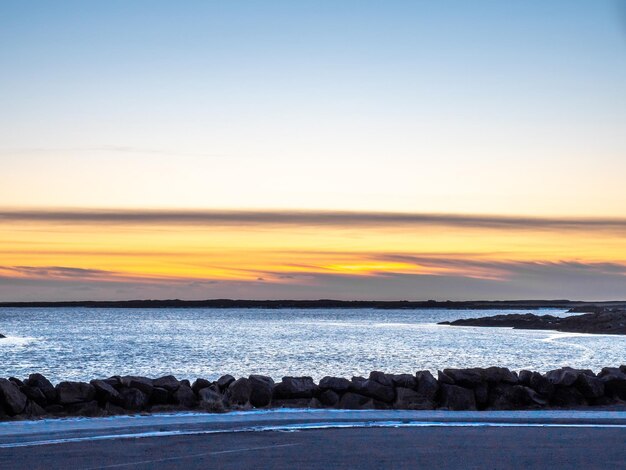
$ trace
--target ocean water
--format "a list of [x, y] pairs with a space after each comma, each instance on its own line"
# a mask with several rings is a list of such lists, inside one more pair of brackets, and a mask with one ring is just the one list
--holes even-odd
[[[311, 375], [317, 380], [326, 375], [345, 376], [364, 375], [375, 369], [395, 373], [411, 373], [425, 369], [433, 371], [448, 367], [473, 367], [504, 366], [515, 370], [528, 369], [543, 371], [567, 365], [598, 370], [602, 367], [626, 363], [626, 336], [569, 334], [546, 331], [529, 331], [500, 328], [454, 327], [435, 325], [440, 321], [527, 311], [465, 310], [286, 309], [282, 310], [250, 309], [22, 309], [0, 308], [0, 332], [9, 337], [0, 341], [0, 376], [23, 378], [34, 372], [41, 372], [54, 382], [65, 380], [80, 380], [129, 374], [155, 377], [170, 374], [192, 380], [197, 377], [213, 379], [227, 373], [237, 376], [246, 376], [253, 373], [268, 375], [278, 379], [286, 375]], [[564, 310], [544, 309], [538, 313], [565, 315]]]

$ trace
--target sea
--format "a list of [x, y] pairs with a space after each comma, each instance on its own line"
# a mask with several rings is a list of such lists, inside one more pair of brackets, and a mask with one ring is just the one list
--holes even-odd
[[[255, 374], [268, 375], [279, 381], [283, 376], [311, 376], [317, 380], [327, 375], [346, 377], [363, 376], [374, 370], [396, 373], [414, 373], [419, 370], [435, 371], [445, 368], [504, 366], [516, 370], [528, 369], [542, 372], [564, 366], [595, 370], [626, 363], [626, 336], [596, 335], [520, 330], [505, 328], [457, 327], [437, 325], [440, 321], [486, 316], [503, 313], [527, 313], [527, 310], [457, 310], [435, 309], [398, 310], [358, 309], [186, 309], [0, 308], [0, 332], [8, 337], [0, 340], [0, 376], [23, 378], [34, 372], [42, 373], [55, 383], [64, 380], [87, 380], [115, 375], [137, 375], [155, 377], [172, 374], [181, 379], [206, 378], [213, 381], [225, 373], [240, 377]], [[567, 315], [563, 309], [542, 309], [533, 313]]]

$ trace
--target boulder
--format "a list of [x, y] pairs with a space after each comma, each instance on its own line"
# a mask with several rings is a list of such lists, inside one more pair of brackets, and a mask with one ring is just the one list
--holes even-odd
[[6, 413], [12, 416], [22, 413], [26, 407], [28, 400], [27, 398], [14, 383], [4, 378], [0, 378], [0, 404], [4, 405], [4, 409]]
[[18, 388], [24, 386], [24, 382], [21, 380], [15, 377], [9, 377], [8, 380], [14, 383]]
[[593, 376], [586, 374], [580, 374], [577, 379], [575, 383], [575, 387], [580, 391], [585, 398], [599, 398], [603, 396], [605, 392], [605, 388], [604, 383], [601, 378]]
[[417, 386], [416, 390], [420, 396], [423, 401], [434, 401], [436, 396], [439, 389], [439, 384], [430, 371], [418, 371], [416, 374]]
[[22, 414], [30, 418], [40, 417], [46, 414], [46, 412], [42, 406], [33, 401], [28, 401], [25, 408], [22, 412]]
[[417, 381], [416, 377], [410, 374], [393, 374], [395, 375], [390, 375], [393, 386], [397, 387], [401, 387], [415, 390], [417, 387]]
[[216, 382], [222, 391], [228, 388], [235, 380], [235, 378], [231, 375], [226, 374], [220, 377]]
[[123, 399], [120, 393], [112, 386], [108, 383], [102, 380], [93, 380], [89, 383], [94, 387], [95, 391], [95, 395], [100, 404], [111, 403], [120, 406], [123, 404]]
[[190, 385], [182, 382], [179, 387], [173, 394], [173, 399], [174, 403], [182, 406], [186, 408], [192, 408], [198, 405], [198, 401]]
[[546, 373], [545, 376], [553, 385], [557, 386], [568, 387], [573, 385], [576, 381], [580, 375], [579, 371], [570, 368], [564, 367], [563, 368], [552, 370]]
[[164, 405], [169, 403], [170, 399], [170, 392], [164, 388], [158, 387], [154, 387], [152, 393], [150, 397], [150, 405]]
[[252, 388], [249, 379], [245, 378], [240, 378], [231, 383], [230, 384], [226, 392], [226, 399], [229, 404], [234, 405], [238, 405], [242, 406], [248, 404], [249, 402]]
[[443, 375], [444, 375], [452, 380], [453, 384], [468, 388], [472, 388], [484, 381], [483, 374], [482, 375], [483, 369], [473, 368], [471, 369], [443, 369]]
[[483, 409], [487, 405], [489, 398], [489, 386], [488, 382], [482, 382], [473, 388], [476, 402], [478, 408]]
[[610, 368], [603, 368], [598, 376], [603, 382], [607, 396], [618, 398], [622, 400], [626, 400], [626, 373], [621, 370], [621, 368]]
[[225, 410], [223, 396], [219, 393], [212, 389], [208, 387], [203, 387], [198, 393], [200, 400], [200, 407], [206, 411], [215, 412], [224, 412]]
[[339, 403], [340, 397], [333, 389], [329, 388], [320, 393], [319, 398], [320, 403], [324, 406], [329, 407], [335, 407]]
[[308, 377], [283, 377], [282, 381], [274, 386], [274, 397], [278, 399], [305, 398], [311, 398], [319, 393], [319, 387], [314, 382], [312, 378], [307, 376]]
[[70, 404], [72, 405], [67, 405], [65, 410], [69, 415], [73, 416], [94, 417], [103, 416], [105, 413], [103, 409], [99, 407], [96, 400], [90, 400], [92, 401]]
[[338, 405], [339, 409], [373, 409], [375, 408], [373, 400], [369, 397], [364, 396], [357, 393], [347, 392], [341, 398]]
[[319, 384], [319, 388], [323, 390], [331, 390], [335, 392], [340, 394], [345, 392], [349, 390], [351, 383], [348, 379], [335, 377], [326, 376], [320, 380]]
[[137, 389], [141, 391], [149, 397], [152, 393], [154, 387], [153, 380], [145, 377], [135, 376], [126, 376], [121, 378], [121, 384], [125, 387], [133, 388]]
[[486, 381], [492, 383], [496, 383], [501, 382], [509, 384], [515, 384], [519, 383], [519, 377], [515, 372], [503, 367], [497, 367], [493, 366], [487, 368], [482, 371], [483, 376]]
[[35, 387], [41, 390], [46, 397], [47, 401], [51, 404], [57, 402], [57, 395], [55, 387], [52, 384], [46, 377], [41, 374], [36, 373], [34, 374], [30, 374], [28, 378], [25, 382], [25, 384], [31, 387]]
[[393, 384], [391, 376], [379, 371], [372, 371], [369, 375], [369, 380], [374, 381], [386, 387], [393, 387]]
[[410, 388], [402, 387], [396, 387], [396, 398], [394, 404], [394, 408], [399, 409], [412, 409], [412, 405], [416, 403], [421, 403], [420, 395], [414, 390]]
[[209, 381], [205, 379], [201, 378], [197, 378], [193, 383], [191, 387], [193, 391], [197, 394], [201, 389], [206, 388], [207, 388], [213, 384]]
[[179, 389], [180, 383], [173, 375], [164, 376], [159, 378], [152, 381], [152, 386], [162, 388], [172, 393]]
[[128, 410], [139, 411], [143, 410], [147, 408], [149, 404], [149, 399], [147, 395], [139, 389], [135, 388], [126, 388], [121, 391], [122, 405], [124, 409]]
[[368, 379], [364, 381], [358, 381], [352, 383], [351, 391], [383, 402], [390, 403], [395, 400], [395, 389], [391, 386], [386, 386], [376, 381]]
[[537, 372], [532, 372], [529, 382], [529, 386], [533, 389], [538, 393], [548, 398], [552, 396], [555, 387], [551, 381], [546, 377]]
[[476, 403], [473, 390], [454, 385], [450, 385], [445, 383], [440, 385], [441, 399], [441, 406], [450, 410], [476, 410]]
[[523, 370], [519, 372], [519, 382], [521, 385], [528, 386], [530, 385], [530, 380], [533, 372], [528, 370]]
[[437, 370], [437, 380], [439, 384], [443, 384], [454, 385], [455, 381], [444, 372], [439, 370], [438, 372]]
[[41, 407], [44, 407], [48, 405], [47, 399], [43, 392], [38, 388], [27, 385], [23, 385], [20, 390], [29, 400], [35, 403]]
[[65, 381], [58, 384], [56, 387], [58, 398], [58, 402], [62, 405], [69, 405], [79, 403], [92, 401], [95, 397], [95, 388], [90, 383], [79, 382]]
[[271, 401], [273, 393], [274, 382], [271, 377], [259, 375], [249, 375], [249, 382], [251, 390], [249, 400], [251, 405], [256, 408], [260, 408], [268, 406]]
[[584, 406], [588, 405], [587, 401], [581, 392], [576, 387], [557, 386], [550, 400], [550, 404], [554, 406], [566, 408], [571, 408]]
[[518, 409], [534, 408], [548, 404], [547, 400], [543, 398], [532, 389], [522, 385], [500, 384], [490, 389], [490, 396], [489, 400], [490, 408], [497, 410]]

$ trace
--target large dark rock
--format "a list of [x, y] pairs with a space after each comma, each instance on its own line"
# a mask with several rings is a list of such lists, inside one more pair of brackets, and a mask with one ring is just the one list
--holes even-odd
[[154, 387], [152, 393], [150, 397], [150, 405], [165, 405], [169, 403], [171, 396], [174, 392], [170, 393], [169, 391], [163, 388], [159, 387]]
[[419, 371], [416, 373], [417, 387], [417, 391], [421, 398], [425, 401], [434, 401], [436, 396], [439, 389], [439, 384], [430, 371]]
[[475, 396], [473, 390], [454, 385], [444, 384], [440, 385], [441, 399], [441, 407], [451, 410], [476, 410], [476, 405]]
[[192, 408], [198, 405], [198, 401], [190, 385], [186, 383], [181, 383], [179, 387], [173, 394], [173, 399], [174, 403], [182, 406], [186, 408]]
[[444, 372], [438, 369], [437, 374], [437, 380], [439, 384], [443, 384], [454, 385], [455, 381]]
[[109, 402], [118, 406], [123, 406], [123, 399], [121, 394], [112, 386], [108, 383], [102, 380], [93, 380], [89, 383], [94, 387], [96, 393], [96, 397], [100, 404], [110, 403]]
[[320, 393], [318, 398], [320, 402], [323, 406], [330, 407], [336, 407], [339, 402], [340, 397], [338, 393], [337, 393], [332, 389], [328, 388]]
[[145, 377], [135, 376], [125, 376], [120, 379], [121, 384], [125, 387], [131, 388], [135, 388], [141, 391], [149, 397], [152, 393], [154, 387], [153, 380]]
[[228, 388], [226, 392], [226, 398], [229, 404], [243, 406], [248, 404], [249, 402], [252, 389], [249, 379], [245, 378], [240, 378], [231, 383]]
[[232, 376], [227, 374], [220, 377], [216, 382], [222, 391], [226, 389], [235, 381], [235, 377]]
[[193, 391], [197, 394], [201, 389], [210, 387], [212, 384], [211, 382], [205, 379], [201, 378], [197, 378], [193, 383], [191, 387]]
[[319, 384], [319, 388], [323, 390], [330, 389], [339, 394], [344, 393], [350, 389], [351, 383], [348, 379], [335, 377], [326, 376], [320, 380]]
[[307, 398], [311, 398], [319, 393], [319, 387], [314, 382], [311, 377], [305, 376], [307, 377], [283, 377], [282, 381], [274, 386], [274, 397], [278, 399]]
[[538, 393], [548, 398], [552, 396], [555, 387], [553, 383], [546, 377], [537, 372], [532, 372], [529, 382], [529, 386], [533, 389]]
[[390, 375], [393, 386], [397, 387], [401, 387], [415, 390], [417, 387], [417, 378], [410, 374], [393, 374], [395, 375]]
[[45, 409], [34, 401], [28, 401], [24, 409], [21, 414], [27, 417], [31, 418], [35, 418], [40, 417], [46, 414]]
[[605, 392], [605, 388], [604, 383], [601, 378], [593, 376], [586, 374], [580, 374], [577, 379], [575, 383], [576, 388], [580, 391], [585, 398], [599, 398], [603, 396]]
[[526, 386], [530, 386], [530, 381], [533, 372], [528, 370], [521, 370], [519, 373], [519, 383], [522, 385]]
[[173, 393], [180, 387], [180, 382], [173, 375], [169, 375], [153, 380], [152, 382], [152, 386], [161, 388]]
[[58, 384], [56, 387], [58, 398], [58, 402], [62, 405], [69, 405], [79, 403], [88, 402], [94, 400], [96, 392], [94, 386], [88, 383], [80, 382], [65, 381]]
[[368, 379], [364, 381], [352, 381], [351, 391], [355, 392], [362, 395], [367, 396], [385, 403], [392, 403], [395, 399], [395, 389], [391, 386], [386, 386], [375, 380]]
[[550, 400], [551, 405], [559, 407], [568, 408], [586, 406], [588, 403], [583, 394], [576, 388], [572, 386], [556, 386], [553, 394]]
[[374, 381], [386, 387], [393, 387], [393, 382], [391, 376], [379, 371], [372, 371], [369, 375], [369, 380]]
[[541, 397], [537, 392], [530, 388], [522, 385], [499, 384], [490, 389], [489, 398], [489, 404], [491, 409], [500, 410], [535, 408], [547, 405], [547, 399]]
[[273, 393], [274, 382], [271, 377], [259, 375], [250, 375], [249, 380], [250, 388], [251, 388], [249, 400], [251, 405], [256, 408], [260, 408], [268, 406], [271, 401]]
[[224, 398], [221, 394], [209, 387], [203, 387], [198, 393], [200, 401], [200, 407], [206, 411], [215, 412], [225, 412]]
[[44, 394], [39, 388], [26, 385], [23, 385], [20, 390], [29, 400], [35, 403], [41, 407], [45, 407], [48, 404], [46, 396]]
[[452, 380], [454, 385], [458, 385], [462, 387], [467, 387], [472, 388], [484, 381], [482, 373], [482, 369], [473, 368], [471, 369], [444, 369], [443, 372], [444, 375]]
[[598, 375], [604, 384], [605, 388], [605, 393], [609, 396], [621, 399], [626, 401], [626, 372], [622, 371], [621, 368], [611, 368], [607, 367], [602, 369]]
[[342, 409], [374, 409], [375, 407], [372, 398], [356, 393], [351, 392], [347, 392], [340, 399], [338, 407]]
[[136, 388], [126, 388], [121, 391], [122, 405], [124, 409], [129, 410], [135, 411], [139, 411], [143, 410], [147, 408], [149, 404], [149, 397], [145, 393], [140, 390]]
[[563, 368], [552, 370], [546, 373], [545, 376], [553, 385], [557, 386], [568, 387], [573, 385], [576, 381], [580, 375], [580, 371], [567, 367], [563, 367]]
[[22, 413], [26, 407], [28, 400], [26, 396], [20, 390], [17, 385], [7, 379], [1, 378], [0, 381], [0, 404], [2, 404], [6, 413], [12, 416]]
[[100, 408], [96, 400], [90, 400], [92, 401], [76, 403], [66, 406], [65, 410], [68, 414], [72, 416], [93, 417], [103, 416], [105, 414], [104, 410]]
[[28, 379], [25, 381], [25, 385], [32, 387], [35, 387], [41, 390], [46, 397], [47, 401], [51, 404], [57, 402], [57, 395], [56, 390], [52, 383], [44, 376], [38, 373], [30, 374]]
[[434, 409], [434, 403], [429, 400], [424, 400], [422, 396], [416, 391], [414, 389], [402, 387], [396, 387], [396, 399], [393, 405], [394, 408], [399, 409], [410, 409], [417, 410]]

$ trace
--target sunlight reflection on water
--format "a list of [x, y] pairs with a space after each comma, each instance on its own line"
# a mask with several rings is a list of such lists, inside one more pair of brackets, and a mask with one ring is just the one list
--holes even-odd
[[[373, 370], [401, 373], [411, 373], [423, 369], [435, 370], [447, 367], [470, 367], [505, 366], [517, 370], [524, 368], [543, 371], [565, 365], [595, 369], [622, 364], [626, 356], [626, 336], [568, 334], [545, 331], [528, 331], [499, 328], [450, 327], [435, 325], [438, 321], [491, 315], [503, 312], [492, 310], [388, 310], [354, 309], [345, 310], [183, 309], [5, 309], [0, 309], [0, 332], [10, 337], [0, 340], [1, 376], [24, 377], [33, 372], [41, 372], [53, 380], [82, 380], [119, 374], [158, 376], [172, 373], [180, 378], [204, 377], [214, 379], [225, 373], [241, 376], [257, 373], [270, 375], [277, 379], [285, 375], [310, 375], [317, 379], [327, 375], [349, 376], [366, 374]], [[545, 310], [541, 313], [562, 314], [560, 310]]]

